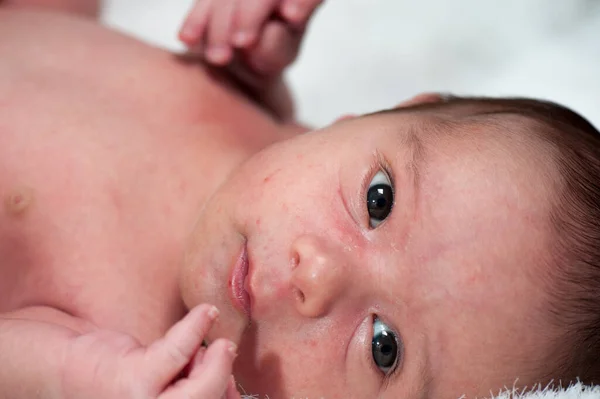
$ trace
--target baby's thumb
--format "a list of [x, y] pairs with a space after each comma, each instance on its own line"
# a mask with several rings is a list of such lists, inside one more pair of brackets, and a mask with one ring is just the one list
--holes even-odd
[[230, 379], [226, 392], [225, 397], [225, 399], [241, 399], [241, 394], [237, 391], [236, 384], [234, 377], [232, 376]]
[[205, 305], [200, 305], [189, 312], [182, 320], [177, 323], [161, 338], [148, 347], [142, 361], [146, 377], [153, 383], [152, 391], [159, 392], [177, 376], [191, 361], [199, 349], [204, 338], [219, 314], [215, 306]]

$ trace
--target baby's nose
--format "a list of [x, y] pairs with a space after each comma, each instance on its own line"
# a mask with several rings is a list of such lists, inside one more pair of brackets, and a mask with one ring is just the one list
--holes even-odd
[[300, 314], [307, 317], [316, 318], [327, 314], [346, 289], [349, 273], [347, 274], [348, 260], [341, 248], [330, 240], [310, 235], [303, 235], [295, 240], [292, 246], [292, 252], [294, 267], [292, 271], [291, 284], [295, 297], [295, 307]]

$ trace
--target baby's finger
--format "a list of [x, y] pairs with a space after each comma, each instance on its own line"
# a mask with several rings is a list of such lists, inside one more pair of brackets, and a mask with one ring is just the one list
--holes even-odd
[[232, 37], [232, 44], [239, 48], [249, 47], [258, 39], [260, 31], [275, 9], [277, 5], [281, 0], [267, 0], [255, 1], [239, 0], [235, 15], [235, 30]]
[[317, 8], [324, 0], [283, 0], [280, 9], [280, 13], [289, 24], [297, 28], [304, 27], [311, 16]]
[[233, 362], [236, 355], [236, 346], [228, 340], [220, 339], [210, 345], [205, 354], [202, 362], [194, 367], [187, 378], [179, 381], [164, 394], [159, 397], [159, 399], [167, 399], [183, 397], [193, 399], [221, 398], [227, 393], [233, 366]]
[[190, 371], [192, 370], [202, 363], [206, 352], [207, 348], [203, 346], [201, 346], [196, 353], [190, 365]]
[[246, 55], [248, 64], [250, 64], [254, 70], [263, 75], [272, 75], [278, 73], [291, 63], [297, 56], [302, 37], [300, 33], [293, 31], [283, 21], [270, 21], [264, 28], [260, 40], [252, 50]]
[[153, 392], [158, 392], [181, 372], [198, 351], [204, 338], [218, 315], [218, 311], [214, 306], [206, 305], [200, 305], [192, 310], [169, 330], [164, 337], [151, 345], [146, 351], [142, 364], [145, 369], [145, 374], [152, 385], [149, 389]]
[[211, 10], [215, 4], [214, 0], [197, 0], [191, 11], [188, 14], [179, 32], [179, 39], [185, 43], [188, 47], [194, 47], [199, 45], [207, 27], [208, 22], [211, 15]]
[[225, 399], [241, 399], [241, 396], [237, 389], [235, 380], [233, 376], [231, 376], [230, 379], [225, 395]]
[[237, 355], [237, 348], [235, 344], [228, 340], [224, 339], [219, 339], [212, 343], [211, 343], [202, 356], [202, 361], [196, 363], [190, 372], [188, 378], [194, 380], [199, 380], [205, 378], [207, 373], [217, 373], [219, 368], [214, 366], [218, 364], [220, 368], [227, 367], [228, 363], [231, 368], [233, 361]]
[[232, 32], [233, 20], [236, 4], [236, 0], [217, 0], [220, 2], [219, 6], [214, 8], [212, 17], [208, 24], [208, 33], [207, 33], [205, 57], [211, 63], [217, 65], [224, 65], [228, 64], [233, 56], [233, 50], [230, 43], [230, 39]]

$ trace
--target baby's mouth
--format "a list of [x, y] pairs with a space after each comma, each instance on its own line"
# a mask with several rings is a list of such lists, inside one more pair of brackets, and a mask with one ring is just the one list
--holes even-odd
[[229, 282], [229, 290], [230, 298], [234, 306], [250, 320], [251, 316], [251, 305], [250, 286], [248, 277], [250, 268], [246, 242], [245, 242], [235, 264], [234, 264]]

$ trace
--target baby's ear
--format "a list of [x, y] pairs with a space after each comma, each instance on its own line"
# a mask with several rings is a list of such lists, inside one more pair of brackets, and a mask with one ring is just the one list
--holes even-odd
[[396, 108], [400, 108], [413, 106], [422, 104], [431, 103], [444, 102], [450, 96], [446, 94], [436, 93], [421, 93], [397, 105]]
[[352, 119], [358, 116], [359, 115], [353, 114], [346, 114], [337, 118], [334, 122], [334, 124], [339, 122], [347, 120]]

